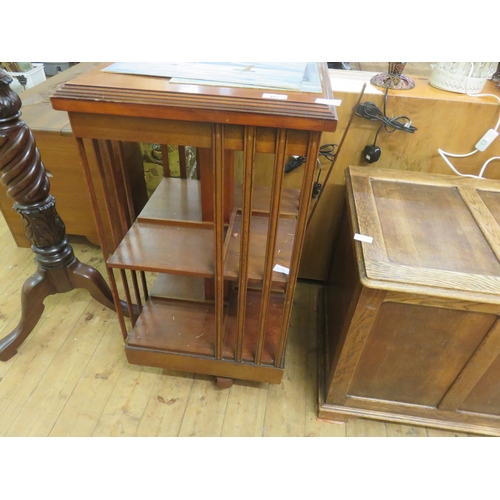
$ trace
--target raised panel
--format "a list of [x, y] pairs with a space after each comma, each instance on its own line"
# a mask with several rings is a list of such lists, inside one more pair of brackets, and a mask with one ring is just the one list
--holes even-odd
[[500, 276], [500, 264], [461, 196], [457, 188], [453, 186], [448, 187], [409, 183], [372, 180], [371, 184], [389, 262], [406, 266], [488, 276]]
[[499, 355], [461, 405], [458, 410], [480, 413], [491, 414], [496, 416], [500, 415], [500, 355]]
[[368, 337], [360, 360], [349, 390], [348, 395], [436, 407], [449, 389], [495, 321], [497, 316], [490, 314], [460, 311], [448, 309], [429, 308], [421, 306], [395, 303], [383, 303]]
[[487, 207], [490, 211], [497, 223], [500, 223], [500, 192], [476, 190]]

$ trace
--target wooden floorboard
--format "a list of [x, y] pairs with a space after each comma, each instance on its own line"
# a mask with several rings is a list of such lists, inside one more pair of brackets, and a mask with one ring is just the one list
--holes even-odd
[[[298, 283], [290, 326], [284, 378], [281, 384], [275, 385], [238, 381], [229, 389], [218, 389], [212, 377], [130, 365], [125, 358], [123, 340], [116, 314], [96, 303], [84, 289], [48, 297], [45, 301], [45, 309], [38, 325], [11, 360], [0, 363], [0, 436], [222, 436], [226, 437], [287, 436], [293, 437], [414, 436], [465, 436], [465, 434], [365, 420], [351, 420], [346, 423], [320, 422], [316, 417], [318, 367], [317, 316], [318, 286], [310, 283]], [[3, 257], [0, 267], [0, 335], [6, 335], [18, 322], [20, 311], [20, 290], [23, 282], [36, 268], [31, 250], [18, 248], [0, 216], [0, 247]], [[77, 257], [103, 271], [103, 259], [99, 248], [80, 237], [72, 237], [71, 241]]]

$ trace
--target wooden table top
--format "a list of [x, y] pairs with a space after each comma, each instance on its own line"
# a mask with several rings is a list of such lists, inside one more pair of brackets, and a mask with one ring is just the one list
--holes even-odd
[[[321, 94], [317, 93], [282, 91], [215, 86], [170, 83], [170, 78], [111, 73], [102, 72], [110, 63], [103, 64], [65, 84], [51, 97], [53, 108], [78, 113], [103, 114], [204, 122], [286, 128], [321, 131], [335, 131], [337, 122], [337, 114], [333, 105], [316, 102], [317, 99], [333, 99], [326, 64], [319, 65], [323, 90]], [[269, 94], [286, 96], [286, 99], [265, 97]]]
[[50, 101], [50, 97], [66, 82], [80, 75], [93, 68], [100, 63], [86, 62], [82, 62], [72, 67], [21, 93], [20, 95], [22, 102], [22, 120], [34, 131], [42, 131], [55, 133], [71, 137], [72, 133], [68, 115], [65, 111], [54, 110]]

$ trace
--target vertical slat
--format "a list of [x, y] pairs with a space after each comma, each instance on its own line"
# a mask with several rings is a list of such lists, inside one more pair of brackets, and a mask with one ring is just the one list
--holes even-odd
[[145, 272], [141, 270], [140, 274], [142, 287], [145, 301], [147, 301], [149, 297], [149, 293], [145, 275]]
[[305, 167], [300, 197], [298, 218], [294, 240], [292, 255], [287, 288], [285, 296], [285, 300], [282, 325], [280, 335], [275, 363], [275, 367], [282, 367], [284, 359], [284, 355], [289, 325], [292, 303], [297, 281], [300, 260], [304, 241], [307, 218], [312, 197], [312, 189], [319, 151], [321, 132], [310, 132], [307, 151]]
[[268, 227], [262, 295], [259, 322], [256, 356], [255, 362], [259, 365], [262, 363], [262, 356], [265, 337], [267, 318], [272, 282], [272, 277], [276, 247], [276, 242], [279, 220], [279, 214], [284, 173], [285, 159], [285, 154], [287, 142], [287, 132], [283, 129], [279, 129], [277, 135], [275, 149], [275, 159], [270, 206], [270, 218]]
[[180, 178], [185, 179], [187, 179], [187, 170], [186, 157], [185, 146], [178, 146], [179, 163], [180, 173]]
[[[82, 162], [83, 169], [90, 195], [92, 208], [99, 238], [100, 239], [101, 247], [105, 261], [109, 258], [109, 253], [106, 236], [104, 231], [103, 220], [101, 216], [94, 184], [89, 166], [85, 147], [81, 138], [77, 138], [77, 144]], [[113, 271], [106, 265], [106, 270], [111, 287], [116, 311], [117, 311], [119, 322], [123, 337], [127, 338], [127, 329], [124, 320], [121, 304]]]
[[138, 307], [139, 315], [142, 311], [142, 301], [141, 299], [139, 286], [137, 277], [137, 273], [135, 270], [131, 270], [132, 282], [133, 287], [137, 305]]
[[[213, 172], [214, 152], [213, 148], [203, 148], [197, 147], [196, 153], [198, 177], [200, 181], [201, 197], [201, 203], [202, 221], [214, 222], [214, 181]], [[213, 279], [206, 278], [205, 281], [205, 300], [215, 300], [215, 283]]]
[[192, 173], [192, 179], [197, 180], [201, 179], [200, 178], [199, 173], [198, 154], [198, 148], [194, 148], [194, 153], [196, 160], [195, 159], [196, 162], [195, 167]]
[[120, 226], [119, 238], [116, 244], [119, 244], [121, 240], [125, 235], [130, 227], [130, 217], [127, 209], [125, 187], [123, 180], [123, 169], [115, 155], [115, 150], [111, 141], [105, 141], [103, 150], [106, 156], [106, 161], [103, 162], [104, 169], [107, 170], [107, 177], [109, 181], [105, 186], [106, 191], [111, 190], [112, 194], [114, 197], [117, 215]]
[[197, 148], [197, 165], [200, 182], [201, 194], [201, 201], [202, 221], [214, 222], [214, 206], [213, 201], [214, 185], [213, 170], [214, 152], [212, 148]]
[[224, 185], [223, 181], [224, 177], [224, 127], [220, 124], [213, 124], [213, 167], [214, 189], [214, 227], [215, 269], [215, 296], [216, 332], [215, 355], [217, 359], [222, 359], [222, 349], [224, 318], [224, 285], [223, 272], [224, 268], [223, 255], [224, 233]]
[[135, 209], [133, 199], [132, 192], [128, 176], [127, 170], [124, 164], [122, 150], [122, 144], [116, 141], [112, 141], [112, 145], [115, 157], [119, 166], [126, 203], [127, 209], [127, 222], [129, 229], [136, 217]]
[[233, 210], [234, 202], [234, 151], [230, 150], [224, 150], [224, 166], [225, 164], [224, 173], [224, 222], [225, 224], [229, 223]]
[[256, 127], [245, 127], [244, 136], [244, 154], [243, 177], [243, 191], [242, 214], [240, 246], [239, 278], [238, 287], [238, 303], [237, 322], [238, 328], [237, 333], [236, 362], [242, 362], [243, 340], [245, 327], [246, 305], [247, 297], [248, 275], [249, 253], [252, 206], [253, 177], [255, 153]]
[[170, 177], [170, 170], [168, 152], [168, 145], [161, 144], [162, 159], [163, 169], [163, 176], [166, 177]]
[[[108, 145], [108, 141], [106, 141], [107, 146], [101, 149], [98, 140], [92, 140], [93, 149], [96, 157], [99, 174], [102, 182], [106, 209], [108, 213], [110, 226], [112, 234], [113, 246], [113, 251], [116, 249], [125, 233], [121, 234], [123, 230], [123, 211], [119, 210], [116, 205], [118, 200], [116, 189], [112, 175], [106, 167], [109, 166], [110, 159], [106, 162], [103, 158], [102, 151], [109, 152]], [[130, 298], [130, 292], [128, 287], [128, 283], [125, 276], [124, 272], [120, 273], [126, 296], [129, 316], [135, 325], [135, 315]], [[112, 190], [108, 189], [109, 184], [113, 186]], [[112, 191], [114, 191], [115, 196], [112, 195]]]
[[[127, 181], [124, 167], [119, 149], [119, 144], [115, 141], [105, 141], [103, 150], [104, 149], [107, 155], [107, 161], [103, 162], [103, 167], [107, 172], [107, 177], [109, 181], [107, 185], [106, 191], [111, 190], [111, 195], [116, 201], [117, 216], [120, 223], [120, 229], [119, 238], [116, 244], [117, 246], [130, 228], [132, 224], [134, 211], [133, 205], [127, 191]], [[134, 327], [137, 320], [132, 300], [126, 272], [122, 269], [120, 273], [123, 285], [130, 318]], [[137, 280], [136, 271], [130, 271], [139, 313], [142, 309], [142, 307]]]
[[[131, 188], [126, 169], [123, 161], [123, 157], [120, 143], [114, 140], [111, 144], [113, 155], [111, 165], [118, 188], [120, 191], [120, 204], [123, 208], [123, 212], [122, 214], [126, 232], [130, 228], [136, 217]], [[140, 315], [142, 309], [142, 304], [136, 271], [132, 269], [131, 273], [133, 289]]]
[[111, 230], [111, 234], [113, 247], [110, 251], [110, 253], [114, 252], [120, 241], [120, 237], [118, 231], [118, 226], [116, 218], [116, 200], [110, 196], [110, 192], [107, 188], [110, 183], [107, 179], [100, 147], [98, 140], [93, 139], [92, 144], [96, 160], [100, 179], [103, 187], [104, 199], [107, 215], [108, 213], [109, 226]]
[[124, 269], [120, 269], [120, 273], [123, 283], [126, 300], [127, 305], [131, 321], [134, 327], [137, 320], [137, 316], [134, 311], [129, 287], [126, 272]]

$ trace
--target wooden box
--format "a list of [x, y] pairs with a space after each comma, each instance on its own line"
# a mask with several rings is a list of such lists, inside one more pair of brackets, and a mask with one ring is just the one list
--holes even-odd
[[500, 434], [500, 182], [372, 168], [351, 167], [346, 172], [347, 204], [333, 258], [326, 298], [326, 327], [324, 376], [321, 380], [319, 418], [337, 420], [360, 417], [493, 435]]

